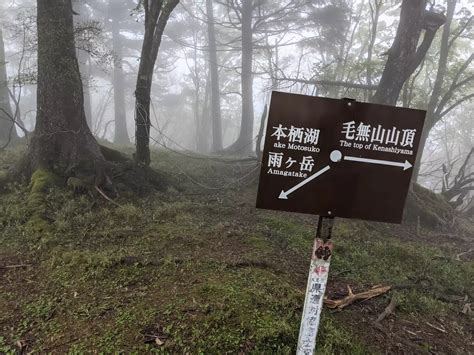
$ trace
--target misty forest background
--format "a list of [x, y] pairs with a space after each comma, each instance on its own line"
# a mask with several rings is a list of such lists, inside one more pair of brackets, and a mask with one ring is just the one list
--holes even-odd
[[[223, 153], [246, 156], [253, 155], [271, 91], [275, 90], [337, 98], [350, 97], [358, 100], [384, 103], [428, 110], [422, 167], [416, 179], [423, 185], [435, 191], [451, 188], [453, 178], [473, 146], [472, 93], [473, 76], [472, 69], [472, 4], [465, 0], [426, 4], [432, 15], [423, 20], [420, 15], [410, 40], [420, 43], [419, 53], [400, 53], [400, 58], [390, 58], [390, 51], [396, 35], [400, 12], [400, 1], [289, 1], [277, 2], [193, 1], [168, 4], [169, 20], [161, 15], [157, 63], [140, 61], [145, 32], [143, 7], [133, 1], [92, 1], [73, 1], [76, 47], [84, 94], [84, 108], [88, 125], [94, 136], [122, 146], [134, 143], [140, 95], [139, 71], [142, 64], [140, 76], [149, 75], [151, 101], [149, 110], [151, 146], [159, 149], [188, 150], [204, 154]], [[31, 136], [36, 120], [37, 46], [35, 1], [8, 1], [2, 4], [2, 41], [6, 51], [2, 54], [2, 101], [1, 139], [4, 145], [18, 137]], [[394, 84], [392, 78], [400, 79], [395, 88], [378, 88]], [[416, 16], [415, 5], [404, 17]], [[404, 74], [395, 66], [412, 67]], [[472, 204], [466, 201], [464, 207], [472, 210]], [[403, 40], [404, 33], [399, 33], [399, 40]], [[12, 127], [11, 116], [17, 122]]]
[[0, 287], [0, 353], [20, 351], [161, 350], [165, 352], [292, 353], [296, 343], [310, 247], [314, 232], [315, 218], [255, 210], [254, 205], [270, 94], [273, 90], [428, 110], [402, 227], [344, 220], [337, 224], [335, 234], [339, 237], [327, 297], [343, 298], [348, 284], [359, 292], [378, 284], [392, 285], [391, 293], [343, 312], [323, 313], [320, 353], [437, 352], [466, 353], [473, 350], [472, 327], [474, 199], [474, 3], [470, 0], [197, 0], [1, 0], [0, 7], [0, 221], [1, 236], [0, 275], [5, 281]]

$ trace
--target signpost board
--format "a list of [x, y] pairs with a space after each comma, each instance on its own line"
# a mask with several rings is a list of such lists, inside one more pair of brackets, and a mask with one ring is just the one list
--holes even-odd
[[[269, 111], [257, 200], [257, 208], [314, 214], [319, 215], [318, 235], [315, 241], [311, 262], [298, 344], [297, 354], [308, 355], [313, 354], [328, 275], [333, 244], [329, 241], [334, 217], [354, 218], [382, 222], [400, 223], [423, 128], [426, 111], [342, 100], [273, 92]], [[322, 229], [327, 229], [323, 240], [319, 239]]]
[[273, 92], [269, 112], [257, 200], [257, 208], [361, 219], [385, 222], [400, 223], [425, 118], [425, 111], [350, 101]]

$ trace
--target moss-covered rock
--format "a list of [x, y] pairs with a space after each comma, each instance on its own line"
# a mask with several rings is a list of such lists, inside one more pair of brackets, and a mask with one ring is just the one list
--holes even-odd
[[431, 228], [446, 228], [451, 226], [455, 213], [454, 209], [442, 195], [435, 193], [417, 184], [413, 184], [408, 195], [404, 215], [404, 221], [408, 223], [418, 223], [418, 219], [421, 226]]

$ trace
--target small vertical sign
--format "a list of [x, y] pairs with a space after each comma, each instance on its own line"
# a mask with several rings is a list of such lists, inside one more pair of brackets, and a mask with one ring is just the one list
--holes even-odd
[[298, 341], [297, 351], [297, 355], [313, 355], [316, 344], [316, 339], [319, 326], [325, 291], [327, 283], [332, 249], [332, 242], [325, 243], [320, 239], [315, 239], [308, 279], [304, 306]]

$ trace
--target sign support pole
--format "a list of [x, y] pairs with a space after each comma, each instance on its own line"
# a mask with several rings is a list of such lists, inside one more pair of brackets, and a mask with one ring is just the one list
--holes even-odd
[[334, 217], [327, 217], [319, 216], [316, 237], [314, 243], [308, 279], [302, 318], [299, 335], [297, 350], [296, 355], [313, 355], [316, 345], [316, 337], [318, 332], [323, 304], [324, 295], [326, 288], [333, 244], [330, 240], [334, 222]]

